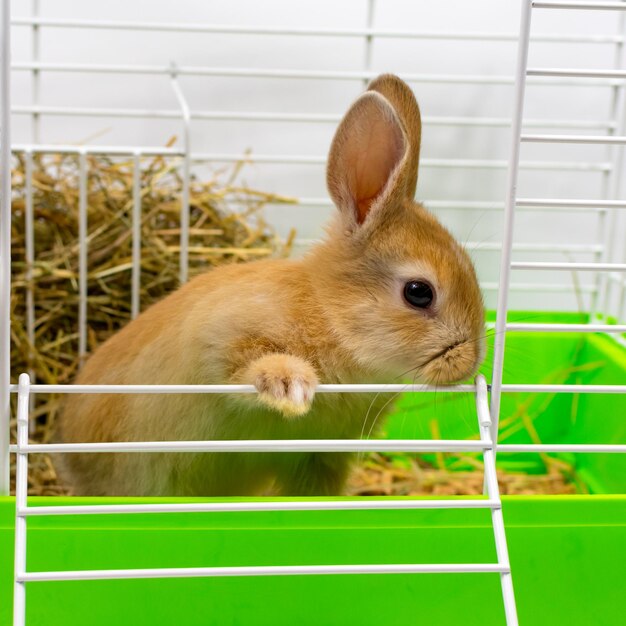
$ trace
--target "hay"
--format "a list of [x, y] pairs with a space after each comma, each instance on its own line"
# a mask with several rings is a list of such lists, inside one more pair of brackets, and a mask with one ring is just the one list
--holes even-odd
[[[45, 154], [33, 157], [34, 261], [30, 281], [26, 262], [25, 219], [26, 195], [24, 158], [20, 154], [12, 174], [12, 285], [11, 308], [12, 334], [11, 359], [13, 375], [29, 371], [36, 383], [61, 384], [71, 383], [79, 367], [78, 344], [78, 253], [79, 162], [76, 155]], [[133, 160], [96, 156], [88, 158], [88, 298], [87, 303], [89, 353], [131, 319]], [[285, 241], [264, 221], [261, 211], [267, 203], [291, 203], [295, 200], [250, 189], [240, 183], [242, 163], [217, 173], [208, 180], [192, 179], [190, 196], [189, 275], [193, 276], [214, 266], [272, 256], [285, 256], [289, 254], [294, 232]], [[179, 159], [157, 157], [141, 159], [141, 310], [178, 287], [179, 282], [180, 190]], [[59, 484], [51, 460], [44, 455], [32, 455], [29, 492], [38, 495], [64, 494], [68, 490]], [[50, 442], [59, 405], [58, 396], [37, 396], [33, 414], [32, 441]], [[26, 327], [28, 285], [34, 292], [35, 340], [31, 346]]]
[[[394, 455], [374, 453], [368, 455], [355, 469], [351, 476], [348, 487], [348, 494], [356, 496], [404, 496], [425, 495], [442, 496], [483, 495], [483, 466], [481, 462], [476, 462], [476, 471], [452, 471], [446, 468], [435, 467], [419, 458], [412, 458], [406, 455]], [[529, 474], [497, 470], [500, 494], [511, 495], [550, 494], [572, 494], [581, 492], [581, 488], [572, 482], [571, 478], [558, 471], [551, 470], [544, 474]]]

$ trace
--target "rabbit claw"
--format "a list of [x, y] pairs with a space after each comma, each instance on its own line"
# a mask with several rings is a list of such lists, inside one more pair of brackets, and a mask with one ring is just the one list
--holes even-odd
[[259, 393], [258, 400], [267, 406], [278, 411], [288, 418], [304, 415], [310, 410], [318, 382], [315, 372], [309, 364], [300, 358], [289, 355], [276, 354], [260, 358], [253, 366], [253, 382]]

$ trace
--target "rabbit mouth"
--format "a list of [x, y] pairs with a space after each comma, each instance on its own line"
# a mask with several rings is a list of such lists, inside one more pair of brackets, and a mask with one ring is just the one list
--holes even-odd
[[451, 344], [440, 350], [427, 359], [421, 366], [423, 376], [426, 382], [433, 384], [447, 384], [457, 382], [465, 379], [471, 375], [476, 369], [477, 363], [476, 355], [472, 354], [470, 342], [466, 340], [462, 340]]
[[423, 367], [443, 357], [449, 356], [455, 350], [466, 344], [466, 340], [462, 340], [449, 345], [439, 351], [432, 356], [427, 359], [423, 364]]

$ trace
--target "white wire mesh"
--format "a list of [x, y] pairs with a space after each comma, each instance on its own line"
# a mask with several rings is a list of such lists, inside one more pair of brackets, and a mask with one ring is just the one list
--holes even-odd
[[[508, 91], [515, 81], [509, 69], [517, 38], [515, 12], [498, 6], [492, 30], [476, 25], [457, 8], [462, 17], [451, 25], [440, 19], [445, 10], [429, 8], [428, 17], [418, 13], [420, 28], [405, 28], [416, 20], [406, 8], [361, 2], [347, 6], [329, 22], [321, 9], [305, 28], [297, 19], [276, 25], [276, 16], [239, 15], [239, 24], [203, 23], [199, 15], [195, 22], [116, 19], [112, 12], [104, 19], [77, 18], [75, 12], [65, 15], [63, 6], [13, 18], [18, 33], [31, 36], [14, 62], [16, 78], [32, 76], [33, 96], [28, 104], [14, 103], [15, 123], [28, 122], [18, 138], [33, 139], [35, 126], [58, 143], [58, 134], [69, 132], [66, 117], [87, 136], [100, 129], [103, 122], [114, 121], [109, 143], [113, 154], [120, 144], [116, 137], [132, 137], [137, 147], [164, 136], [163, 127], [179, 133], [181, 116], [166, 84], [172, 72], [171, 46], [154, 44], [161, 40], [181, 48], [180, 55], [188, 61], [175, 66], [180, 85], [188, 100], [194, 139], [193, 163], [239, 160], [246, 146], [253, 144], [255, 167], [248, 176], [263, 188], [273, 188], [309, 202], [313, 184], [320, 193], [318, 206], [330, 206], [320, 185], [327, 141], [348, 93], [356, 95], [362, 82], [393, 62], [401, 75], [412, 80], [426, 112], [425, 121], [423, 168], [431, 170], [422, 180], [420, 194], [463, 241], [483, 211], [498, 205], [508, 161], [494, 146], [505, 145], [510, 117]], [[532, 113], [525, 120], [525, 129], [598, 129], [614, 135], [620, 123], [614, 95], [621, 91], [616, 79], [572, 79], [577, 87], [566, 88], [570, 79], [559, 77], [533, 79]], [[615, 13], [603, 11], [574, 21], [568, 16], [573, 32], [565, 32], [559, 21], [549, 21], [531, 35], [542, 64], [571, 57], [579, 44], [590, 64], [615, 65], [624, 39]], [[601, 188], [617, 169], [609, 153], [597, 152], [559, 152], [560, 158], [540, 158], [541, 152], [532, 152], [520, 164], [527, 177], [542, 176], [542, 185], [550, 184], [549, 169], [562, 172], [563, 188]], [[577, 308], [578, 302], [572, 293], [574, 275], [532, 274], [526, 279], [517, 274], [511, 288], [513, 308]], [[553, 239], [544, 243], [570, 247], [546, 252], [560, 260], [604, 261], [606, 244], [601, 225], [610, 219], [603, 212], [568, 232], [567, 244]], [[489, 245], [500, 236], [499, 215], [474, 250], [488, 305], [494, 307], [498, 277], [495, 252]], [[298, 211], [299, 250], [320, 234], [326, 211]], [[156, 80], [145, 91], [147, 97], [132, 108], [110, 94], [120, 92], [124, 72], [137, 72], [127, 91], [141, 92], [146, 71]], [[601, 296], [601, 276], [592, 273], [578, 278], [585, 305], [591, 309]], [[532, 218], [519, 218], [516, 259], [530, 259], [522, 248], [533, 240]], [[110, 47], [119, 35], [121, 49], [146, 36], [135, 63]], [[274, 205], [269, 214], [282, 230], [292, 225], [294, 210]], [[444, 194], [479, 195], [474, 206], [445, 205]], [[306, 42], [327, 42], [315, 59], [305, 54]], [[61, 83], [78, 96], [70, 102], [53, 87]], [[338, 41], [342, 46], [341, 72], [331, 51]], [[581, 250], [575, 231], [586, 233], [586, 245], [600, 250]], [[255, 87], [266, 83], [274, 100], [261, 97]], [[446, 84], [455, 88], [454, 98], [441, 98]], [[254, 42], [254, 58], [236, 51], [248, 51], [246, 41]], [[206, 59], [223, 59], [223, 64], [206, 68]], [[54, 57], [41, 57], [42, 40]], [[425, 55], [426, 46], [437, 46], [438, 55]], [[602, 212], [608, 205], [591, 205], [582, 208]], [[597, 33], [581, 26], [582, 20], [594, 23]], [[453, 45], [465, 41], [462, 59]], [[206, 34], [214, 35], [218, 50], [214, 50]], [[289, 126], [299, 124], [298, 142]], [[499, 48], [476, 46], [476, 42], [490, 42]], [[227, 54], [220, 42], [234, 42]], [[241, 99], [248, 89], [255, 90], [252, 98]], [[234, 100], [223, 99], [220, 93], [234, 93]], [[105, 48], [112, 62], [103, 64]], [[575, 113], [570, 120], [563, 118], [564, 111]], [[182, 34], [193, 39], [170, 38]], [[555, 99], [554, 108], [543, 105]], [[286, 45], [293, 51], [285, 58]]]
[[[496, 573], [500, 575], [507, 625], [514, 626], [518, 624], [500, 499], [496, 474], [494, 447], [491, 440], [487, 385], [483, 376], [478, 377], [475, 389], [480, 436], [480, 441], [417, 440], [341, 441], [314, 440], [179, 442], [155, 442], [91, 444], [41, 444], [48, 451], [103, 451], [113, 452], [184, 451], [240, 452], [245, 451], [267, 452], [272, 451], [331, 451], [395, 450], [412, 451], [437, 450], [479, 450], [483, 452], [488, 497], [482, 499], [428, 500], [397, 500], [393, 499], [356, 501], [269, 502], [138, 505], [114, 505], [31, 507], [27, 505], [28, 473], [28, 453], [42, 450], [28, 442], [28, 422], [31, 387], [28, 375], [21, 373], [18, 388], [18, 442], [15, 450], [18, 457], [18, 471], [16, 487], [16, 505], [14, 622], [17, 626], [25, 624], [26, 596], [25, 582], [154, 578], [306, 575], [343, 574]], [[347, 565], [323, 565], [174, 568], [26, 572], [26, 518], [35, 515], [57, 515], [135, 513], [314, 510], [416, 509], [429, 508], [487, 508], [491, 510], [498, 563]], [[163, 393], [163, 387], [154, 386], [151, 392]], [[352, 385], [351, 392], [359, 392], [361, 385]], [[325, 387], [345, 388], [350, 386], [336, 385]], [[321, 388], [322, 393], [334, 390]], [[194, 387], [189, 392], [199, 392]]]

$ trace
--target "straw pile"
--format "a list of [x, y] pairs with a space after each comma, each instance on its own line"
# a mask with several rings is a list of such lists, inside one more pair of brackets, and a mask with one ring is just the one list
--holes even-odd
[[[19, 155], [13, 172], [12, 257], [12, 373], [29, 372], [37, 383], [61, 384], [72, 382], [78, 368], [78, 239], [79, 167], [76, 155], [36, 155], [33, 161], [34, 263], [29, 276], [26, 262], [25, 217], [26, 195], [24, 158]], [[133, 161], [97, 156], [88, 158], [88, 348], [90, 352], [129, 321], [131, 316], [131, 270], [133, 186]], [[271, 256], [289, 255], [293, 234], [283, 241], [263, 219], [260, 211], [269, 202], [295, 202], [289, 199], [250, 189], [240, 183], [242, 163], [218, 173], [208, 180], [192, 180], [190, 196], [189, 272], [191, 276], [217, 265]], [[157, 157], [141, 159], [141, 310], [178, 287], [181, 182], [178, 159]], [[63, 494], [67, 489], [58, 484], [51, 460], [40, 454], [32, 458], [30, 492], [39, 495]], [[33, 441], [48, 442], [52, 435], [60, 398], [52, 396], [39, 396], [34, 409]], [[34, 292], [35, 341], [31, 344], [26, 330], [28, 287]]]

